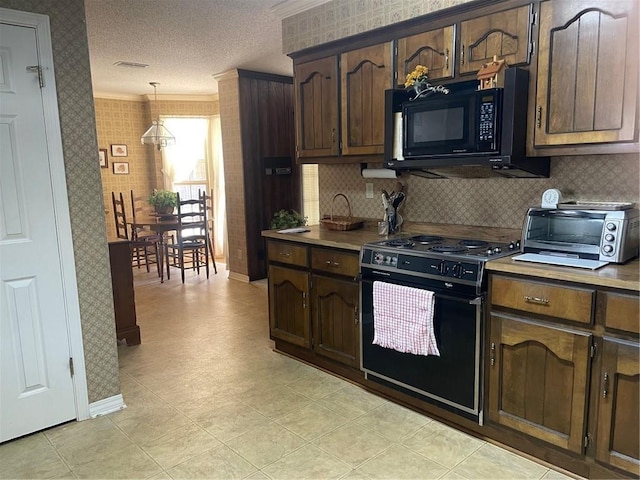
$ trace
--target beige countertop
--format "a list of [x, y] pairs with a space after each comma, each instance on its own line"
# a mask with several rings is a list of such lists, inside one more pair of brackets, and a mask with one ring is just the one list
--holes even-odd
[[532, 276], [541, 278], [567, 281], [636, 291], [640, 291], [640, 263], [637, 258], [621, 265], [611, 264], [596, 270], [591, 270], [579, 268], [521, 262], [514, 260], [510, 257], [505, 257], [489, 261], [486, 265], [486, 271], [509, 273]]
[[[387, 237], [378, 235], [376, 226], [371, 222], [366, 222], [364, 228], [350, 231], [339, 231], [329, 230], [319, 225], [309, 226], [309, 232], [288, 234], [281, 234], [274, 230], [268, 230], [262, 231], [262, 236], [273, 239], [291, 241], [313, 245], [359, 251], [363, 244], [389, 238], [395, 238], [391, 236]], [[509, 242], [520, 238], [520, 230], [460, 225], [438, 224], [420, 224], [407, 222], [403, 231], [395, 237], [401, 237], [416, 234], [422, 234], [439, 235], [460, 238], [473, 238], [503, 242]]]
[[[541, 278], [567, 281], [636, 291], [640, 291], [640, 261], [635, 259], [623, 265], [608, 265], [596, 270], [519, 262], [512, 260], [509, 256], [487, 262], [486, 271], [509, 273], [532, 276]], [[281, 234], [274, 230], [265, 230], [261, 234], [267, 238], [296, 242], [312, 245], [355, 251], [359, 251], [365, 243], [377, 241], [386, 238], [377, 234], [376, 227], [369, 221], [362, 229], [347, 231], [333, 231], [317, 225], [308, 227], [310, 232], [290, 234]], [[508, 242], [520, 238], [520, 230], [460, 225], [436, 224], [412, 224], [408, 223], [405, 230], [399, 236], [405, 236], [413, 234], [425, 234], [440, 235], [461, 238], [475, 238], [503, 242]]]

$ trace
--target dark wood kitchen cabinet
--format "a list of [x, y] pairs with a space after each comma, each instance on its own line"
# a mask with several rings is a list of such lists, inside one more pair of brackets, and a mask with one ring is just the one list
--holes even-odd
[[302, 347], [311, 348], [309, 292], [309, 276], [306, 268], [308, 264], [307, 247], [287, 242], [281, 242], [267, 241], [267, 248], [269, 264], [268, 275], [270, 334], [272, 339], [280, 339]]
[[533, 6], [529, 4], [520, 7], [482, 16], [461, 22], [460, 29], [459, 70], [460, 74], [468, 74], [478, 72], [483, 64], [492, 60], [494, 55], [505, 60], [509, 66], [521, 66], [529, 64], [532, 51], [532, 38]]
[[359, 349], [359, 284], [357, 280], [359, 269], [357, 254], [321, 248], [313, 247], [311, 251], [311, 265], [313, 272], [311, 277], [312, 289], [311, 299], [312, 299], [313, 349], [317, 354], [358, 369], [360, 360]]
[[[303, 351], [306, 360], [329, 369], [338, 364], [354, 369], [359, 368], [359, 284], [357, 280], [359, 266], [357, 253], [328, 248], [310, 247], [292, 242], [268, 240], [269, 270], [269, 305], [271, 338], [276, 341], [276, 348], [287, 350], [286, 343], [304, 349], [290, 352], [293, 356]], [[321, 358], [329, 359], [329, 363], [317, 361]]]
[[428, 77], [430, 81], [452, 78], [454, 71], [453, 65], [454, 59], [454, 32], [454, 25], [445, 27], [397, 39], [396, 64], [396, 84], [403, 89], [407, 75], [413, 71], [418, 64], [428, 67]]
[[565, 0], [542, 2], [540, 8], [539, 38], [534, 127], [534, 147], [563, 147], [569, 149], [579, 146], [620, 142], [632, 143], [637, 140], [638, 62], [638, 2], [634, 0]]
[[338, 65], [338, 56], [334, 55], [320, 59], [298, 64], [294, 68], [296, 101], [295, 105], [297, 116], [296, 126], [297, 144], [297, 157], [301, 160], [306, 158], [338, 156], [340, 152], [339, 145], [339, 110], [338, 85], [339, 80]]
[[637, 342], [631, 342], [619, 339], [604, 337], [603, 342], [602, 363], [598, 393], [596, 451], [595, 457], [598, 461], [623, 470], [640, 478], [640, 427], [639, 409], [640, 401], [640, 347]]
[[487, 368], [488, 417], [490, 425], [498, 425], [580, 456], [590, 470], [589, 478], [611, 478], [612, 474], [640, 476], [640, 346], [638, 341], [640, 305], [639, 293], [585, 285], [579, 285], [533, 277], [492, 273], [489, 277], [489, 332]]
[[[597, 432], [596, 437], [595, 456], [596, 460], [606, 465], [620, 469], [638, 478], [640, 473], [640, 345], [637, 340], [640, 329], [640, 299], [636, 293], [614, 291], [598, 292], [597, 323], [604, 325], [605, 331], [602, 341], [601, 367], [594, 373], [596, 385], [592, 399], [596, 413]], [[625, 338], [614, 338], [616, 334]]]
[[392, 42], [386, 42], [346, 52], [341, 55], [341, 127], [342, 131], [341, 140], [341, 151], [343, 156], [384, 154], [384, 108], [385, 90], [393, 88], [393, 77]]
[[488, 414], [490, 420], [576, 453], [582, 452], [585, 429], [586, 396], [590, 363], [589, 349], [591, 344], [591, 334], [495, 313], [491, 315], [490, 364], [489, 381], [490, 385]]
[[489, 420], [575, 453], [582, 453], [584, 445], [592, 339], [591, 332], [579, 330], [565, 323], [569, 321], [591, 326], [596, 295], [595, 289], [576, 287], [497, 275], [492, 275], [490, 285], [491, 309], [490, 321]]
[[132, 258], [130, 241], [115, 241], [108, 243], [113, 296], [116, 331], [116, 338], [119, 340], [124, 340], [128, 346], [141, 344], [141, 340], [140, 329], [137, 323], [132, 265]]

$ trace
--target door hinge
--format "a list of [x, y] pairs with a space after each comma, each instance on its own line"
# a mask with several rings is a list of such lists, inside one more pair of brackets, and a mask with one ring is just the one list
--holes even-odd
[[597, 345], [594, 341], [590, 347], [590, 358], [594, 359], [597, 353]]
[[583, 447], [585, 451], [589, 448], [592, 442], [592, 436], [588, 431], [587, 433], [584, 437], [584, 442]]
[[74, 368], [73, 359], [71, 356], [69, 359], [69, 364], [70, 374], [72, 378], [74, 375]]
[[28, 66], [27, 65], [26, 70], [31, 73], [37, 73], [39, 82], [40, 88], [44, 88], [45, 84], [41, 65], [35, 65], [33, 66]]

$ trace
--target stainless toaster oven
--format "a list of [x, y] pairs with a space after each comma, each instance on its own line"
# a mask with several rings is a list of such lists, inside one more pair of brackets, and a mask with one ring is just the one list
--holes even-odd
[[613, 263], [623, 263], [638, 255], [640, 230], [639, 212], [637, 208], [629, 208], [617, 210], [602, 210], [562, 208], [530, 208], [527, 213], [524, 224], [521, 243], [523, 252], [592, 260]]

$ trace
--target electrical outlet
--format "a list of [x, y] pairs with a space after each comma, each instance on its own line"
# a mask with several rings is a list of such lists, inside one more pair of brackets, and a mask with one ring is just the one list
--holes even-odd
[[366, 198], [374, 198], [374, 196], [373, 183], [366, 183]]

